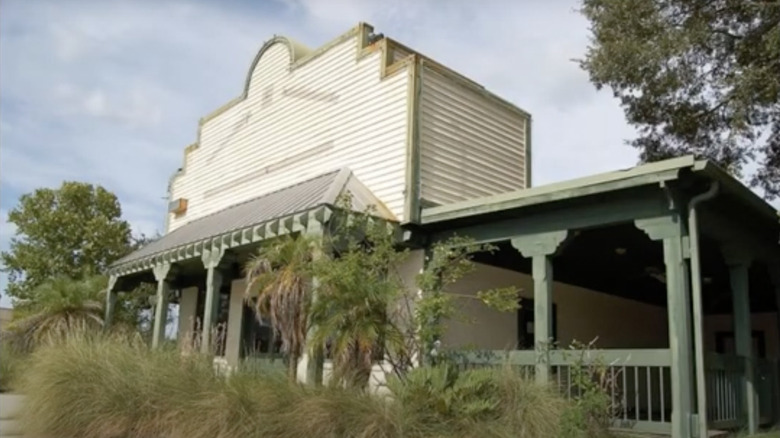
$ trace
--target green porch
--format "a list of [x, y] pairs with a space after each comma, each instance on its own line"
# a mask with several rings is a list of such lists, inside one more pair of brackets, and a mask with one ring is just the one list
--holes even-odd
[[[705, 162], [682, 158], [452, 205], [423, 208], [420, 222], [403, 224], [403, 244], [415, 249], [406, 269], [411, 279], [424, 264], [424, 249], [455, 234], [497, 244], [500, 251], [475, 257], [485, 275], [458, 283], [465, 290], [478, 290], [502, 280], [523, 287], [525, 304], [516, 315], [475, 314], [475, 324], [441, 340], [454, 348], [469, 343], [486, 352], [474, 354], [464, 366], [491, 366], [508, 363], [572, 396], [571, 373], [577, 351], [562, 352], [572, 340], [587, 342], [598, 336], [594, 350], [587, 353], [608, 363], [616, 428], [640, 432], [652, 432], [680, 437], [701, 436], [699, 430], [754, 428], [779, 422], [780, 286], [780, 224], [774, 209], [734, 179]], [[257, 323], [245, 301], [241, 267], [262, 242], [287, 234], [327, 232], [337, 196], [348, 191], [357, 199], [356, 208], [380, 203], [348, 170], [322, 175], [189, 223], [113, 265], [110, 304], [115, 295], [141, 281], [156, 283], [154, 345], [164, 342], [166, 314], [171, 303], [179, 306], [178, 342], [188, 348], [216, 348], [219, 363], [231, 367], [248, 360], [278, 363], [278, 346], [269, 327]], [[299, 378], [307, 382], [316, 368], [305, 357], [299, 367]], [[381, 388], [385, 375], [378, 365], [372, 384]], [[599, 304], [611, 300], [621, 305]]]
[[[483, 279], [471, 281], [471, 287], [505, 285], [489, 282], [509, 271], [523, 275], [505, 274], [513, 284], [524, 284], [533, 309], [520, 309], [523, 314], [533, 314], [532, 334], [522, 326], [522, 316], [517, 316], [517, 329], [497, 315], [476, 315], [476, 326], [502, 326], [479, 337], [480, 329], [464, 331], [448, 340], [457, 344], [465, 338], [491, 352], [474, 355], [466, 367], [508, 363], [536, 376], [537, 381], [554, 383], [570, 396], [573, 358], [581, 353], [602, 359], [608, 366], [616, 428], [684, 437], [703, 436], [699, 431], [743, 428], [752, 432], [780, 421], [780, 382], [778, 375], [780, 284], [780, 227], [776, 211], [747, 188], [707, 162], [686, 157], [591, 177], [458, 204], [423, 209], [421, 224], [409, 228], [408, 238], [430, 244], [455, 234], [498, 245], [499, 252], [476, 259], [486, 267]], [[578, 298], [571, 285], [586, 291], [610, 296], [623, 303], [606, 312], [587, 304], [572, 305]], [[598, 335], [593, 352], [567, 350], [569, 341], [589, 342]], [[515, 338], [501, 336], [516, 330]]]

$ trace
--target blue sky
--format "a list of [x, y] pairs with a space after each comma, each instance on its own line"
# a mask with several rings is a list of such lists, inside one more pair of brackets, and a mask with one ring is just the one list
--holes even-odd
[[[533, 114], [533, 181], [536, 185], [634, 165], [638, 154], [623, 142], [634, 134], [609, 91], [597, 92], [572, 59], [582, 56], [588, 41], [587, 22], [575, 11], [576, 1], [525, 0], [520, 2], [493, 0], [472, 1], [270, 0], [253, 1], [119, 0], [88, 1], [4, 0], [0, 8], [0, 249], [6, 249], [14, 228], [5, 221], [20, 195], [39, 187], [57, 187], [64, 179], [98, 183], [119, 195], [124, 215], [136, 231], [150, 234], [162, 229], [167, 178], [180, 166], [184, 147], [194, 141], [198, 119], [240, 93], [249, 64], [264, 41], [279, 33], [316, 48], [363, 20], [374, 25], [375, 29], [457, 70]], [[4, 289], [5, 275], [0, 273], [0, 289]]]

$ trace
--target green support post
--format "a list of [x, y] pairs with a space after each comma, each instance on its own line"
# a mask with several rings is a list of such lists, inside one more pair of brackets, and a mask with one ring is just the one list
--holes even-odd
[[211, 351], [212, 344], [211, 334], [218, 309], [218, 296], [220, 288], [222, 284], [222, 276], [218, 269], [217, 269], [224, 255], [224, 249], [216, 249], [204, 250], [202, 256], [202, 261], [207, 271], [206, 288], [203, 322], [200, 348], [202, 353], [207, 354]]
[[[323, 382], [324, 358], [324, 351], [323, 346], [317, 345], [309, 347], [308, 340], [307, 342], [306, 361], [305, 382], [320, 386]], [[321, 245], [323, 241], [324, 231], [319, 221], [314, 220], [310, 220], [306, 231], [306, 235], [315, 239], [319, 239]], [[312, 304], [317, 298], [317, 291], [319, 283], [316, 277], [311, 280], [312, 296]], [[313, 324], [309, 324], [307, 338], [311, 339], [314, 328]], [[315, 261], [322, 255], [319, 249], [312, 255]]]
[[736, 354], [744, 366], [744, 374], [741, 379], [742, 391], [742, 413], [748, 433], [752, 435], [757, 432], [759, 418], [757, 392], [755, 386], [755, 363], [752, 342], [752, 337], [749, 282], [748, 274], [751, 261], [748, 251], [742, 248], [731, 245], [723, 248], [724, 259], [729, 269], [733, 308], [733, 323]]
[[113, 317], [116, 303], [116, 291], [114, 291], [118, 278], [116, 275], [110, 275], [108, 281], [106, 292], [106, 298], [105, 315], [103, 324], [104, 330], [108, 330], [112, 322]]
[[156, 303], [152, 337], [152, 348], [159, 348], [164, 338], [165, 331], [167, 320], [167, 314], [169, 287], [168, 276], [171, 272], [171, 264], [165, 262], [154, 266], [153, 273], [157, 282], [157, 286]]
[[667, 307], [669, 331], [669, 344], [671, 360], [672, 438], [685, 438], [694, 436], [693, 424], [694, 400], [694, 386], [691, 326], [691, 311], [688, 266], [684, 256], [687, 243], [687, 234], [681, 217], [673, 212], [669, 215], [655, 218], [634, 221], [636, 226], [647, 233], [652, 240], [661, 240], [663, 244], [664, 261], [666, 268]]
[[552, 308], [553, 272], [552, 259], [568, 236], [568, 230], [557, 231], [525, 235], [512, 238], [511, 243], [524, 257], [532, 259], [532, 272], [534, 284], [534, 324], [535, 346], [537, 356], [535, 368], [535, 378], [538, 383], [547, 384], [550, 380], [550, 371], [549, 350], [553, 347], [550, 343], [552, 339]]

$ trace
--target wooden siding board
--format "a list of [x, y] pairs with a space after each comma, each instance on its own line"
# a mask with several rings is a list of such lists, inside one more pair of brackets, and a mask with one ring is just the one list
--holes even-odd
[[[237, 103], [204, 122], [201, 127], [199, 146], [187, 155], [187, 169], [172, 183], [172, 197], [189, 199], [189, 208], [186, 215], [170, 218], [171, 232], [186, 223], [232, 205], [335, 168], [346, 166], [399, 218], [403, 210], [404, 168], [407, 114], [406, 101], [408, 76], [401, 74], [381, 79], [380, 51], [358, 58], [356, 36], [335, 46], [299, 68], [290, 70], [290, 58], [287, 46], [282, 43], [267, 49], [253, 71], [246, 99]], [[339, 97], [329, 102], [282, 95], [285, 90], [316, 90], [315, 98], [322, 99], [332, 92]], [[295, 172], [285, 171], [285, 159], [294, 157], [303, 152], [295, 163], [286, 164]], [[306, 150], [321, 150], [320, 155], [307, 157]], [[263, 175], [263, 169], [270, 165], [278, 171]], [[252, 115], [245, 121], [248, 110]], [[224, 185], [232, 181], [236, 186]]]
[[442, 205], [522, 189], [526, 184], [526, 166], [525, 161], [527, 117], [494, 102], [456, 79], [445, 75], [426, 65], [423, 60], [421, 104], [421, 197], [427, 201]]

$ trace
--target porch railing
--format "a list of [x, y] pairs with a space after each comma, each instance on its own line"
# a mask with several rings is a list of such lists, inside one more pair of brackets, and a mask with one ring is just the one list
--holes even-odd
[[[708, 416], [710, 427], [718, 429], [736, 428], [744, 425], [745, 420], [744, 416], [743, 379], [745, 368], [745, 361], [736, 356], [710, 353], [705, 359], [708, 400]], [[754, 362], [754, 375], [759, 414], [759, 425], [767, 425], [777, 421], [780, 410], [780, 401], [777, 394], [778, 389], [778, 364], [776, 360], [759, 359]]]
[[[596, 376], [588, 375], [601, 379], [602, 388], [607, 391], [612, 401], [614, 424], [615, 428], [640, 432], [667, 434], [671, 432], [671, 386], [670, 373], [671, 357], [668, 349], [616, 349], [614, 350], [553, 350], [549, 352], [552, 383], [567, 397], [574, 397], [578, 395], [579, 388], [575, 380], [578, 375], [578, 366], [584, 368], [595, 367], [605, 372]], [[509, 366], [530, 377], [533, 373], [537, 359], [535, 351], [491, 351], [470, 353], [463, 359], [463, 368], [470, 368], [488, 366]]]

